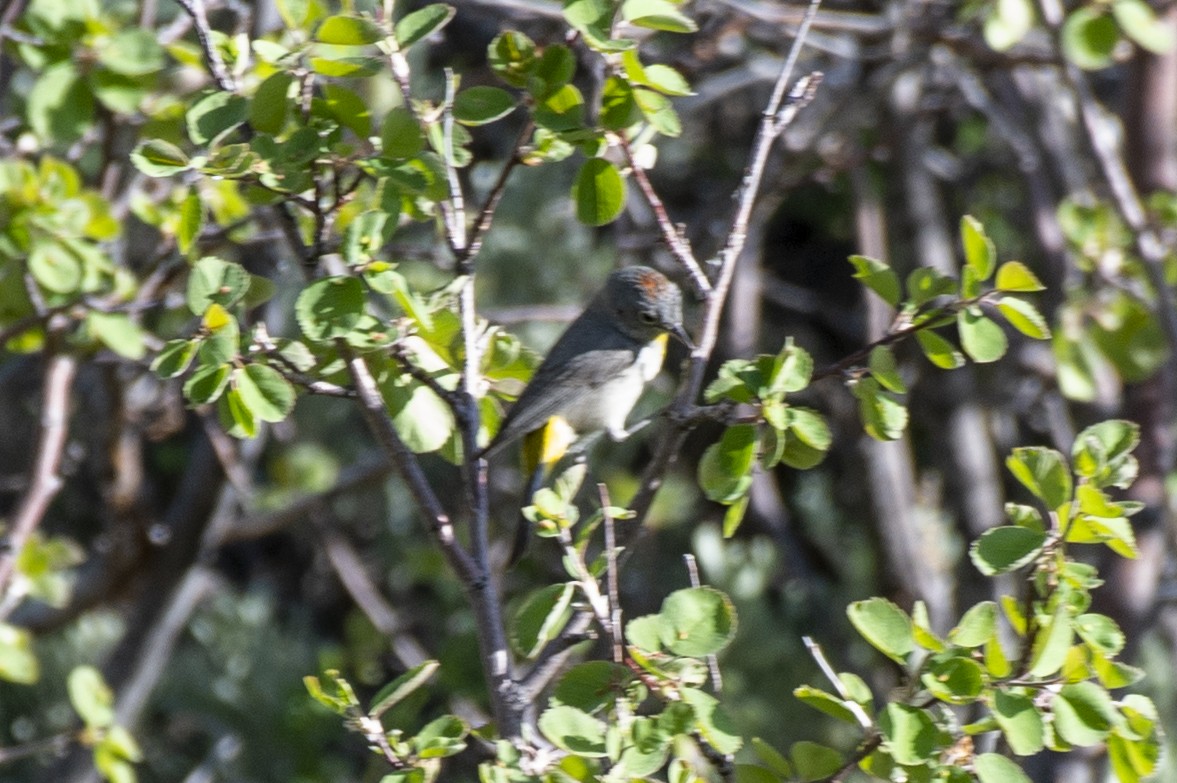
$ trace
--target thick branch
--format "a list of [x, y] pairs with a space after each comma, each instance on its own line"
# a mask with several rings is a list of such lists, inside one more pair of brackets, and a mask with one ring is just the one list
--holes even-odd
[[41, 405], [40, 431], [33, 468], [28, 488], [13, 517], [5, 546], [0, 553], [0, 617], [6, 617], [15, 607], [16, 601], [8, 601], [6, 594], [15, 570], [15, 559], [42, 520], [50, 504], [63, 485], [59, 471], [67, 437], [71, 387], [77, 371], [77, 360], [73, 355], [58, 353], [49, 356], [44, 378]]

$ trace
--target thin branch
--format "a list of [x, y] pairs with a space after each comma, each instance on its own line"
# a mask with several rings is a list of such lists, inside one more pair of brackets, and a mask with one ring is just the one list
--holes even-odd
[[[799, 111], [811, 102], [821, 81], [821, 73], [815, 72], [799, 80], [790, 94], [788, 102], [781, 107], [783, 87], [774, 90], [774, 97], [765, 110], [748, 169], [737, 191], [738, 205], [724, 249], [720, 252], [720, 270], [713, 289], [707, 297], [704, 313], [704, 327], [692, 354], [686, 379], [682, 384], [673, 407], [683, 411], [691, 410], [702, 388], [707, 365], [716, 345], [721, 315], [734, 272], [735, 263], [743, 251], [752, 204], [760, 185], [768, 155], [775, 140], [793, 120]], [[675, 426], [665, 435], [642, 476], [639, 489], [628, 505], [635, 513], [635, 523], [627, 528], [630, 536], [639, 529], [668, 468], [680, 451], [691, 427], [684, 424]], [[802, 45], [808, 25], [802, 25], [778, 80], [778, 85], [785, 84]], [[821, 0], [812, 0], [810, 14], [814, 13]]]
[[195, 27], [198, 40], [204, 56], [204, 60], [216, 84], [223, 92], [236, 92], [237, 87], [212, 39], [212, 32], [207, 18], [205, 6], [203, 0], [176, 0], [177, 4], [185, 11], [192, 20]]
[[805, 646], [827, 679], [838, 693], [865, 731], [873, 731], [875, 727], [872, 720], [862, 707], [851, 696], [841, 679], [826, 658], [820, 646], [810, 636], [803, 636], [802, 640]]
[[607, 591], [610, 610], [610, 625], [614, 663], [623, 662], [622, 633], [622, 611], [620, 603], [618, 556], [615, 526], [615, 521], [611, 512], [612, 505], [607, 486], [603, 482], [598, 484], [598, 490], [602, 506], [605, 541]]
[[0, 552], [0, 596], [5, 598], [0, 609], [0, 619], [7, 616], [15, 607], [15, 601], [9, 601], [6, 596], [15, 571], [16, 558], [46, 514], [50, 504], [64, 484], [59, 472], [67, 438], [72, 385], [77, 372], [77, 358], [67, 353], [51, 353], [48, 359], [42, 387], [40, 430], [29, 486], [12, 518], [5, 545]]
[[652, 185], [645, 170], [636, 159], [629, 141], [623, 133], [618, 136], [620, 146], [630, 167], [634, 179], [652, 211], [666, 246], [687, 272], [699, 297], [705, 297], [712, 291], [712, 286], [696, 258], [690, 244], [680, 227], [672, 222], [663, 202]]
[[505, 189], [510, 174], [521, 161], [521, 151], [533, 128], [533, 123], [529, 120], [523, 124], [511, 154], [501, 169], [498, 177], [488, 194], [479, 215], [470, 232], [467, 246], [465, 250], [466, 258], [473, 259], [481, 250], [483, 241], [493, 222], [494, 216]]
[[368, 426], [408, 487], [418, 506], [429, 519], [432, 531], [448, 561], [458, 575], [468, 586], [483, 581], [485, 577], [462, 545], [457, 541], [452, 522], [412, 452], [400, 438], [388, 416], [376, 382], [363, 358], [341, 341], [338, 346], [355, 386], [362, 413]]
[[69, 731], [38, 740], [33, 740], [19, 745], [0, 747], [0, 765], [47, 753], [61, 756], [73, 743], [78, 741], [80, 737], [80, 731]]
[[[717, 694], [721, 692], [723, 688], [722, 674], [719, 668], [717, 656], [710, 653], [707, 657], [707, 662], [713, 690]], [[691, 586], [698, 589], [701, 585], [696, 557], [691, 553], [684, 553], [683, 557], [686, 565]]]

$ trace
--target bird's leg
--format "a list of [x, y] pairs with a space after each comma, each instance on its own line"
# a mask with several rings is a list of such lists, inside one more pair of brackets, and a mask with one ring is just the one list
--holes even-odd
[[611, 432], [610, 435], [614, 441], [622, 441], [640, 431], [650, 424], [653, 420], [650, 416], [636, 422], [628, 428], [622, 430], [618, 433]]

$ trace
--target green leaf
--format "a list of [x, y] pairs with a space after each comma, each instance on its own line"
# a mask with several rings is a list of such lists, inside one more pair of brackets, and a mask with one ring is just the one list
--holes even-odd
[[693, 20], [679, 12], [675, 4], [669, 0], [625, 0], [621, 7], [621, 16], [625, 21], [640, 27], [679, 33], [691, 33], [698, 31], [698, 26]]
[[310, 15], [310, 0], [275, 0], [276, 7], [286, 26], [292, 29], [301, 29], [308, 20]]
[[1057, 510], [1071, 500], [1072, 482], [1070, 473], [1061, 454], [1054, 450], [1041, 447], [1020, 447], [1014, 449], [1006, 461], [1006, 466], [1014, 476], [1036, 497], [1043, 501], [1050, 510]]
[[241, 265], [212, 256], [199, 259], [191, 268], [186, 289], [186, 299], [189, 309], [194, 315], [203, 316], [211, 304], [217, 304], [227, 309], [233, 306], [245, 296], [250, 286], [250, 276]]
[[635, 676], [628, 668], [608, 661], [597, 660], [584, 662], [573, 666], [561, 677], [552, 693], [552, 698], [554, 702], [574, 707], [590, 714], [605, 709], [610, 709], [624, 694]]
[[760, 760], [767, 768], [780, 777], [789, 778], [793, 773], [791, 766], [781, 753], [759, 737], [753, 737], [750, 744]]
[[74, 293], [81, 286], [83, 278], [83, 267], [81, 259], [65, 246], [46, 237], [33, 245], [27, 261], [29, 272], [37, 283], [47, 290], [55, 293], [64, 294]]
[[1055, 675], [1063, 664], [1071, 645], [1073, 634], [1073, 622], [1065, 606], [1060, 605], [1044, 626], [1039, 629], [1035, 637], [1032, 650], [1030, 667], [1028, 673], [1034, 677], [1049, 677]]
[[1008, 344], [1005, 333], [998, 324], [982, 314], [979, 307], [971, 306], [958, 313], [957, 322], [962, 348], [966, 354], [979, 363], [994, 362], [1005, 354]]
[[1045, 290], [1044, 286], [1025, 264], [1019, 261], [1007, 261], [998, 268], [995, 280], [995, 288], [1000, 291], [1007, 292], [1035, 292]]
[[250, 363], [234, 373], [233, 381], [242, 401], [253, 413], [257, 418], [267, 422], [282, 422], [289, 414], [293, 407], [295, 399], [295, 391], [292, 385], [277, 371], [265, 365], [254, 363]]
[[746, 514], [750, 499], [749, 495], [745, 494], [730, 504], [725, 512], [722, 523], [722, 534], [725, 539], [731, 537], [736, 533]]
[[381, 689], [372, 700], [372, 705], [368, 711], [368, 715], [377, 719], [386, 711], [402, 701], [409, 695], [425, 684], [437, 671], [440, 667], [440, 662], [433, 660], [427, 660], [413, 667], [396, 678]]
[[735, 636], [736, 626], [736, 611], [729, 598], [718, 590], [708, 587], [682, 589], [672, 593], [664, 600], [660, 613], [663, 619], [661, 630], [663, 646], [675, 655], [701, 657], [717, 653], [728, 645]]
[[294, 79], [291, 74], [285, 71], [279, 71], [271, 74], [259, 85], [250, 102], [250, 124], [256, 132], [278, 134], [286, 124], [286, 118], [292, 102], [287, 97]]
[[1031, 697], [1002, 688], [994, 693], [993, 713], [1012, 751], [1019, 756], [1034, 755], [1044, 748], [1044, 724], [1042, 716]]
[[516, 649], [526, 658], [531, 658], [538, 654], [546, 644], [557, 636], [571, 616], [571, 602], [575, 593], [575, 586], [572, 582], [550, 585], [530, 594], [516, 612], [512, 629], [512, 641]]
[[909, 298], [912, 304], [918, 307], [941, 296], [955, 295], [958, 290], [958, 282], [953, 278], [943, 274], [930, 267], [918, 267], [909, 274], [906, 283]]
[[[575, 85], [565, 84], [549, 94], [535, 106], [533, 116], [535, 122], [542, 128], [560, 133], [583, 129], [585, 105], [583, 95]], [[588, 163], [602, 159], [592, 158]]]
[[900, 300], [901, 290], [898, 277], [892, 269], [882, 261], [861, 255], [852, 255], [848, 259], [856, 270], [853, 276], [881, 297], [885, 302], [893, 307], [897, 306]]
[[973, 269], [977, 280], [982, 281], [987, 280], [993, 273], [996, 263], [996, 251], [993, 243], [985, 233], [983, 225], [974, 217], [965, 214], [961, 222], [961, 237], [967, 265]]
[[71, 670], [67, 679], [67, 688], [71, 704], [88, 728], [96, 729], [109, 727], [114, 720], [113, 694], [96, 668], [84, 664]]
[[1139, 424], [1124, 420], [1108, 420], [1091, 425], [1078, 434], [1072, 447], [1075, 474], [1092, 480], [1092, 484], [1098, 487], [1110, 486], [1125, 489], [1135, 480], [1138, 467], [1137, 462], [1131, 453], [1139, 443]]
[[1063, 52], [1067, 58], [1080, 67], [1089, 70], [1101, 69], [1112, 63], [1114, 50], [1119, 38], [1119, 30], [1112, 16], [1104, 12], [1105, 5], [1082, 6], [1071, 12], [1063, 23], [1060, 36]]
[[91, 334], [114, 353], [136, 361], [143, 358], [146, 352], [145, 334], [142, 328], [125, 313], [107, 313], [96, 311], [89, 311], [86, 315], [86, 325]]
[[358, 323], [364, 307], [364, 291], [362, 282], [357, 278], [346, 276], [336, 276], [321, 279], [312, 283], [300, 293], [296, 302], [295, 311], [300, 328], [307, 338], [316, 342], [328, 342], [348, 334]]
[[396, 23], [394, 33], [399, 47], [403, 50], [444, 27], [452, 19], [456, 12], [455, 7], [445, 4], [431, 4], [409, 13]]
[[491, 67], [500, 78], [513, 87], [522, 88], [527, 85], [529, 76], [537, 66], [536, 46], [530, 38], [518, 31], [508, 30], [496, 36], [488, 46], [488, 60]]
[[476, 126], [490, 123], [504, 117], [513, 111], [517, 105], [515, 98], [509, 93], [499, 88], [490, 86], [476, 86], [461, 91], [455, 96], [453, 110], [454, 118], [465, 125]]
[[375, 75], [383, 71], [387, 66], [382, 58], [371, 56], [339, 56], [335, 57], [310, 57], [310, 68], [317, 74], [333, 78], [363, 78]]
[[196, 189], [191, 189], [180, 206], [178, 224], [176, 232], [177, 247], [183, 255], [187, 256], [189, 252], [193, 248], [203, 229], [205, 222], [205, 215], [203, 203]]
[[419, 731], [412, 741], [416, 756], [421, 759], [444, 758], [455, 755], [466, 748], [465, 738], [469, 730], [464, 721], [454, 715], [444, 715], [430, 722]]
[[25, 110], [29, 125], [39, 138], [49, 143], [74, 141], [80, 137], [93, 122], [94, 108], [93, 96], [80, 76], [73, 62], [68, 60], [50, 66], [40, 74], [27, 96]]
[[315, 40], [326, 44], [348, 46], [353, 46], [373, 44], [385, 38], [385, 34], [381, 26], [372, 20], [367, 18], [349, 15], [334, 15], [325, 19], [315, 33]]
[[794, 688], [793, 695], [807, 705], [837, 719], [857, 726], [859, 722], [854, 712], [847, 706], [847, 702], [839, 697], [822, 690], [806, 685]]
[[1112, 727], [1119, 717], [1107, 691], [1092, 682], [1079, 682], [1064, 685], [1051, 702], [1055, 731], [1069, 744], [1079, 746], [1090, 746], [1104, 741]]
[[538, 729], [548, 740], [558, 747], [575, 755], [588, 758], [604, 757], [606, 753], [605, 734], [605, 723], [573, 707], [561, 705], [550, 708], [542, 713], [538, 721]]
[[859, 401], [859, 410], [865, 431], [872, 437], [882, 441], [899, 439], [905, 429], [908, 421], [908, 413], [906, 407], [881, 390], [878, 382], [873, 377], [866, 377], [852, 383], [851, 392]]
[[1125, 636], [1113, 619], [1104, 615], [1092, 613], [1086, 613], [1077, 617], [1074, 625], [1076, 633], [1080, 636], [1097, 655], [1108, 657], [1116, 655], [1122, 651], [1126, 641]]
[[152, 177], [167, 177], [184, 171], [189, 168], [189, 159], [183, 151], [169, 142], [159, 139], [149, 139], [139, 143], [130, 155], [131, 161], [140, 172]]
[[[103, 739], [101, 744], [117, 756], [130, 762], [141, 762], [143, 758], [142, 750], [131, 734], [122, 725], [115, 725], [110, 727]], [[134, 781], [133, 775], [130, 779]]]
[[418, 154], [424, 147], [425, 139], [417, 119], [410, 109], [403, 107], [397, 107], [390, 110], [386, 116], [381, 128], [382, 154], [387, 157], [398, 159], [410, 158]]
[[682, 125], [670, 99], [658, 92], [643, 88], [638, 88], [633, 91], [634, 101], [651, 126], [663, 135], [670, 137], [679, 137], [682, 132]]
[[573, 196], [576, 206], [577, 217], [583, 223], [590, 226], [600, 226], [611, 222], [620, 215], [625, 203], [625, 184], [617, 168], [609, 161], [599, 158], [593, 158], [586, 161], [582, 166], [573, 187]]
[[660, 615], [646, 615], [634, 619], [626, 624], [625, 631], [625, 636], [628, 643], [642, 650], [650, 652], [661, 651], [662, 625], [664, 618]]
[[[342, 127], [351, 130], [359, 139], [366, 140], [372, 134], [372, 125], [371, 114], [366, 101], [356, 92], [337, 84], [327, 83], [322, 86], [323, 95], [322, 102], [316, 102], [315, 107], [325, 107], [326, 114], [333, 119]], [[316, 108], [316, 114], [322, 109]]]
[[985, 676], [980, 664], [969, 658], [954, 656], [933, 663], [921, 676], [921, 682], [935, 698], [950, 704], [968, 704], [974, 702], [980, 695], [985, 684]]
[[715, 697], [710, 694], [692, 687], [683, 687], [680, 691], [683, 700], [694, 709], [696, 727], [703, 738], [709, 745], [721, 754], [735, 754], [742, 746], [743, 740], [736, 726]]
[[852, 603], [847, 609], [848, 617], [860, 635], [874, 647], [897, 663], [904, 664], [908, 655], [912, 652], [915, 647], [910, 617], [891, 601], [878, 597], [868, 599]]
[[1008, 322], [1021, 333], [1033, 339], [1045, 340], [1051, 338], [1051, 332], [1046, 320], [1032, 304], [1016, 297], [1004, 297], [996, 300], [996, 306]]
[[755, 425], [736, 425], [725, 429], [720, 441], [707, 448], [698, 466], [698, 481], [706, 496], [711, 500], [722, 503], [731, 503], [743, 496], [751, 485], [750, 473], [754, 464], [758, 439]]
[[781, 456], [781, 461], [790, 466], [799, 469], [809, 469], [822, 462], [832, 443], [832, 434], [823, 417], [816, 412], [805, 408], [787, 407], [789, 422], [785, 446]]
[[32, 648], [32, 637], [28, 630], [5, 623], [0, 623], [0, 680], [24, 684], [33, 684], [39, 679], [40, 673], [39, 662]]
[[615, 76], [610, 76], [606, 80], [602, 89], [601, 106], [599, 119], [603, 127], [609, 130], [619, 131], [631, 127], [641, 120], [642, 115], [634, 96], [634, 91], [631, 85], [622, 78]]
[[899, 372], [896, 360], [893, 352], [888, 346], [877, 346], [870, 352], [868, 366], [872, 375], [882, 387], [890, 391], [900, 394], [906, 393], [907, 388]]
[[964, 356], [949, 342], [934, 332], [924, 330], [916, 333], [916, 339], [922, 351], [932, 364], [943, 369], [955, 369], [961, 367], [965, 362]]
[[825, 779], [838, 772], [844, 764], [842, 754], [832, 748], [809, 741], [798, 741], [790, 747], [790, 757], [799, 779], [803, 781], [815, 781]]
[[527, 81], [527, 88], [535, 98], [542, 100], [556, 90], [572, 81], [576, 70], [576, 59], [569, 48], [561, 43], [546, 46], [536, 61]]
[[1030, 779], [1014, 761], [995, 753], [983, 753], [976, 756], [974, 760], [974, 769], [977, 775], [979, 783], [1033, 783]]
[[[342, 246], [340, 250], [344, 262], [350, 266], [366, 264], [380, 251], [384, 243], [384, 230], [388, 215], [381, 210], [367, 210], [356, 216], [346, 227]], [[372, 269], [378, 265], [372, 264], [365, 271], [365, 279], [371, 284], [373, 279], [378, 279]], [[374, 290], [381, 290], [378, 284], [373, 286]], [[389, 275], [397, 274], [389, 270]]]
[[927, 712], [919, 708], [892, 702], [886, 706], [879, 717], [879, 728], [885, 738], [884, 746], [889, 749], [896, 762], [906, 765], [924, 765], [935, 755], [939, 731]]
[[997, 605], [991, 601], [982, 601], [969, 609], [949, 634], [948, 639], [951, 643], [967, 648], [974, 648], [982, 646], [991, 638], [995, 631], [997, 615]]
[[187, 111], [186, 120], [188, 135], [193, 142], [199, 145], [212, 145], [246, 120], [248, 115], [248, 103], [244, 97], [228, 92], [213, 92], [196, 101]]
[[1016, 570], [1032, 562], [1040, 553], [1045, 542], [1045, 535], [1044, 531], [1018, 526], [1001, 526], [985, 531], [969, 548], [970, 557], [979, 571], [987, 577]]
[[1143, 0], [1115, 0], [1111, 4], [1111, 10], [1116, 21], [1125, 34], [1141, 47], [1155, 54], [1162, 55], [1170, 53], [1174, 46], [1173, 33], [1168, 23], [1160, 20], [1149, 4]]
[[229, 435], [236, 438], [254, 438], [259, 433], [258, 418], [244, 401], [236, 388], [228, 387], [217, 401], [217, 408], [218, 418], [222, 426]]
[[226, 364], [204, 366], [196, 370], [184, 385], [183, 389], [185, 397], [194, 405], [205, 404], [214, 401], [220, 397], [229, 381], [231, 366]]
[[111, 37], [109, 41], [98, 50], [98, 58], [100, 63], [111, 71], [124, 76], [142, 76], [162, 69], [164, 62], [164, 51], [154, 34], [149, 30], [133, 28], [120, 31]]
[[173, 378], [178, 376], [188, 369], [196, 352], [196, 344], [192, 340], [176, 339], [167, 342], [164, 347], [152, 362], [150, 369], [162, 378]]
[[381, 390], [397, 433], [408, 448], [415, 453], [427, 453], [436, 451], [444, 446], [454, 430], [453, 412], [449, 405], [432, 390], [417, 382], [407, 383], [399, 382], [382, 384]]

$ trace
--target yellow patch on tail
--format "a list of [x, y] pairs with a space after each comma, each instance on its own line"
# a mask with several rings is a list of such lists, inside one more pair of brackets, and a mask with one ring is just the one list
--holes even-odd
[[567, 451], [577, 438], [577, 433], [563, 417], [554, 416], [549, 418], [545, 425], [529, 433], [524, 437], [522, 447], [522, 458], [524, 475], [530, 476], [538, 467], [542, 467], [546, 473]]

